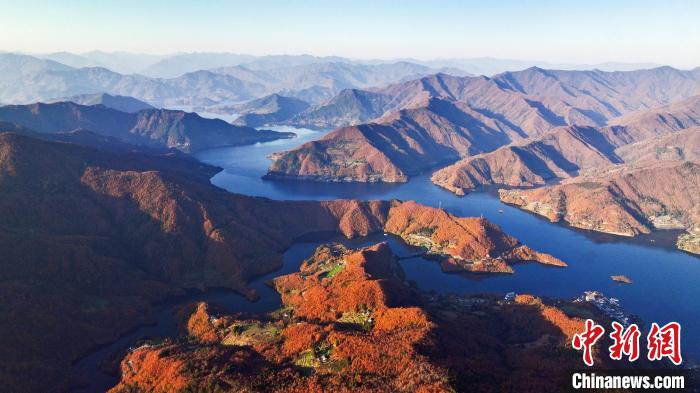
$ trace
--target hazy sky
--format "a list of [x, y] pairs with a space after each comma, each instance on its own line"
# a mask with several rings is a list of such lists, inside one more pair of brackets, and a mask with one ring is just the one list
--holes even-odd
[[34, 52], [106, 50], [157, 53], [207, 51], [259, 54], [293, 54], [336, 55], [357, 58], [388, 58], [411, 57], [420, 58], [479, 57], [483, 56], [572, 63], [596, 63], [610, 61], [653, 62], [685, 67], [700, 65], [700, 1], [585, 0], [579, 1], [384, 1], [380, 0], [332, 1], [272, 1], [258, 0], [236, 1], [154, 1], [140, 0], [63, 1], [0, 0], [0, 50]]

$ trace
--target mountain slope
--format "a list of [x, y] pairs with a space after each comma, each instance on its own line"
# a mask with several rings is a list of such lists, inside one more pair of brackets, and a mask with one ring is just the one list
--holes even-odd
[[492, 150], [509, 141], [517, 132], [506, 125], [465, 108], [457, 106], [448, 101], [432, 99], [426, 108], [407, 109], [392, 113], [374, 123], [342, 128], [327, 134], [318, 141], [309, 142], [291, 151], [275, 154], [267, 178], [299, 178], [321, 181], [368, 181], [405, 182], [409, 176], [436, 165], [456, 160], [463, 155]]
[[[486, 154], [465, 158], [434, 173], [432, 180], [435, 184], [457, 193], [462, 194], [479, 186], [495, 184], [518, 187], [529, 187], [576, 176], [582, 171], [606, 167], [624, 162], [630, 163], [640, 160], [635, 156], [643, 154], [639, 151], [645, 140], [659, 148], [667, 148], [654, 144], [656, 139], [665, 135], [673, 134], [700, 124], [700, 97], [694, 96], [676, 103], [658, 108], [636, 112], [610, 121], [611, 126], [599, 128], [589, 128], [574, 127], [556, 129], [551, 132], [524, 142], [511, 144]], [[676, 137], [675, 145], [681, 149], [677, 159], [684, 159], [682, 152], [682, 144]], [[648, 156], [650, 147], [646, 146]]]
[[219, 169], [192, 160], [143, 153], [107, 151], [64, 142], [50, 142], [12, 133], [0, 133], [0, 273], [0, 306], [4, 319], [0, 331], [5, 340], [0, 352], [3, 363], [0, 369], [0, 384], [18, 392], [66, 391], [80, 380], [69, 367], [77, 359], [100, 345], [116, 339], [120, 333], [150, 321], [155, 311], [153, 304], [188, 290], [221, 287], [232, 289], [252, 299], [256, 297], [246, 282], [281, 266], [281, 253], [301, 236], [332, 231], [351, 238], [387, 230], [410, 240], [425, 226], [436, 227], [432, 239], [439, 246], [443, 240], [459, 245], [451, 248], [432, 248], [432, 252], [456, 269], [494, 271], [509, 269], [509, 264], [530, 261], [563, 265], [554, 257], [533, 251], [485, 220], [456, 218], [444, 212], [414, 203], [371, 201], [284, 202], [232, 194], [211, 185], [208, 178]]
[[119, 333], [149, 321], [153, 303], [168, 296], [182, 294], [182, 288], [228, 287], [253, 297], [244, 283], [255, 276], [273, 270], [281, 264], [280, 255], [294, 237], [315, 231], [339, 231], [351, 236], [380, 228], [381, 203], [367, 204], [342, 201], [325, 203], [305, 202], [288, 204], [230, 194], [210, 185], [207, 176], [190, 176], [187, 172], [215, 173], [216, 169], [191, 161], [180, 162], [191, 169], [181, 170], [169, 159], [154, 158], [139, 154], [115, 154], [66, 143], [47, 142], [10, 134], [0, 134], [0, 243], [2, 271], [0, 309], [5, 317], [0, 329], [4, 340], [0, 384], [14, 391], [63, 391], [77, 381], [70, 368], [72, 361], [102, 343], [116, 339]]
[[209, 148], [253, 143], [264, 141], [290, 137], [294, 134], [269, 131], [259, 131], [246, 127], [237, 127], [220, 120], [203, 118], [193, 113], [160, 109], [144, 110], [134, 113], [122, 112], [102, 106], [84, 106], [69, 102], [61, 102], [52, 104], [15, 105], [0, 107], [0, 121], [16, 123], [39, 132], [53, 133], [84, 129], [103, 135], [113, 137], [123, 142], [152, 147], [161, 147], [176, 148], [185, 152], [192, 152]]
[[242, 105], [236, 106], [233, 109], [235, 113], [242, 114], [232, 123], [236, 125], [255, 127], [282, 122], [288, 120], [309, 107], [309, 104], [304, 101], [294, 98], [281, 96], [277, 94], [273, 94], [259, 99], [254, 100]]
[[[121, 74], [102, 67], [73, 68], [56, 62], [26, 55], [0, 54], [0, 102], [22, 104], [75, 95], [102, 93], [130, 96], [158, 106], [196, 106], [227, 105], [251, 100], [275, 93], [302, 99], [309, 102], [317, 102], [329, 98], [346, 88], [364, 88], [396, 82], [423, 76], [438, 71], [418, 64], [404, 63], [368, 65], [345, 62], [330, 62], [310, 63], [282, 57], [279, 64], [272, 58], [266, 66], [261, 63], [213, 68], [220, 64], [219, 59], [210, 64], [207, 59], [213, 54], [200, 54], [203, 60], [196, 60], [197, 56], [171, 57], [162, 62], [194, 61], [194, 65], [212, 69], [184, 67], [189, 72], [163, 73], [167, 78], [152, 77], [135, 74]], [[230, 54], [222, 54], [216, 57], [229, 58]]]
[[566, 367], [574, 367], [578, 359], [572, 355], [570, 336], [585, 323], [582, 319], [567, 316], [561, 308], [580, 312], [588, 309], [571, 302], [561, 303], [559, 309], [531, 296], [518, 296], [514, 302], [505, 306], [490, 296], [430, 296], [410, 287], [403, 278], [397, 258], [386, 243], [380, 243], [354, 251], [338, 244], [325, 244], [318, 247], [297, 272], [276, 278], [272, 284], [282, 298], [284, 311], [249, 317], [229, 315], [206, 303], [193, 304], [183, 312], [184, 328], [181, 337], [129, 351], [121, 363], [122, 379], [109, 393], [162, 390], [165, 384], [169, 390], [294, 392], [311, 391], [334, 391], [423, 392], [508, 390], [517, 374], [519, 392], [554, 392], [571, 382], [562, 376]]
[[120, 111], [133, 113], [147, 109], [156, 109], [152, 106], [144, 102], [131, 97], [123, 96], [114, 96], [104, 93], [98, 93], [94, 94], [85, 94], [76, 96], [60, 98], [44, 101], [47, 103], [54, 103], [67, 101], [86, 106], [98, 105], [102, 105], [106, 107]]
[[[513, 185], [539, 184], [582, 168], [562, 161], [562, 151], [554, 152], [561, 157], [549, 157], [564, 166], [542, 163], [546, 150], [534, 155], [532, 151], [524, 153], [518, 145], [536, 140], [530, 148], [552, 150], [557, 138], [565, 137], [589, 151], [580, 153], [591, 157], [603, 155], [603, 160], [590, 165], [617, 161], [608, 152], [595, 151], [600, 148], [607, 149], [640, 140], [654, 133], [632, 118], [619, 120], [631, 123], [626, 127], [612, 127], [601, 129], [602, 136], [589, 132], [584, 139], [567, 137], [566, 133], [546, 137], [549, 142], [536, 141], [557, 127], [569, 125], [603, 127], [621, 114], [667, 103], [671, 100], [689, 98], [676, 106], [670, 106], [664, 110], [686, 111], [684, 127], [691, 125], [697, 100], [691, 97], [700, 93], [700, 81], [694, 72], [663, 68], [629, 72], [606, 73], [601, 71], [555, 71], [533, 68], [518, 72], [508, 72], [492, 77], [461, 77], [439, 74], [372, 90], [382, 101], [375, 111], [348, 111], [347, 99], [333, 99], [313, 110], [327, 114], [322, 119], [324, 124], [353, 124], [384, 110], [384, 114], [372, 120], [380, 126], [368, 125], [366, 130], [381, 131], [381, 135], [370, 136], [366, 133], [348, 149], [341, 147], [348, 142], [342, 135], [348, 131], [328, 133], [322, 143], [303, 146], [297, 150], [277, 155], [284, 158], [284, 162], [273, 162], [269, 176], [329, 181], [383, 181], [381, 170], [372, 172], [373, 168], [392, 168], [385, 181], [405, 181], [407, 176], [435, 165], [437, 160], [426, 159], [428, 145], [438, 145], [442, 148], [429, 151], [430, 155], [449, 161], [491, 151], [503, 145], [515, 143], [513, 149], [499, 152], [501, 159], [513, 162], [523, 171], [522, 175], [509, 168], [510, 174], [503, 175], [503, 170], [489, 167], [499, 163], [493, 156], [491, 164], [481, 161], [464, 173], [452, 176], [441, 173], [439, 181], [449, 188], [457, 189], [503, 181]], [[371, 147], [378, 150], [384, 163], [357, 167], [357, 158]], [[436, 127], [455, 132], [446, 135], [441, 132], [423, 132]], [[488, 179], [490, 173], [511, 178], [498, 180]], [[450, 116], [445, 116], [445, 102], [451, 104]], [[593, 139], [600, 141], [593, 149], [587, 147]], [[448, 185], [450, 177], [463, 184]], [[529, 168], [525, 161], [529, 161], [539, 169]], [[473, 118], [478, 121], [464, 123], [464, 118]], [[380, 139], [388, 141], [382, 144], [372, 143]], [[371, 172], [363, 175], [363, 167]], [[307, 160], [309, 165], [297, 165]], [[575, 154], [573, 147], [568, 154]]]
[[593, 111], [601, 120], [610, 119], [634, 111], [648, 109], [672, 103], [699, 93], [700, 82], [692, 71], [682, 71], [667, 66], [652, 69], [622, 72], [580, 71], [544, 70], [536, 67], [516, 72], [508, 72], [494, 76], [495, 79], [512, 89], [528, 95], [547, 104], [546, 99], [556, 98], [582, 111]]
[[636, 142], [644, 139], [666, 134], [688, 128], [700, 125], [700, 95], [696, 95], [658, 108], [633, 112], [610, 121], [610, 126], [621, 126], [631, 131], [625, 133], [624, 143]]
[[602, 167], [623, 162], [614, 151], [615, 147], [596, 128], [570, 126], [558, 128], [528, 143], [507, 145], [492, 152], [463, 159], [434, 173], [431, 179], [435, 184], [461, 195], [466, 191], [481, 186], [494, 184], [519, 187], [528, 186], [543, 185], [554, 180], [575, 176], [581, 168]]
[[555, 222], [564, 221], [573, 227], [627, 236], [632, 236], [658, 229], [684, 229], [695, 232], [700, 226], [700, 165], [694, 162], [673, 160], [640, 165], [624, 166], [599, 175], [577, 178], [560, 185], [549, 186], [531, 190], [500, 190], [500, 197], [503, 201], [544, 216]]
[[635, 163], [641, 163], [653, 161], [676, 160], [684, 160], [700, 162], [700, 127], [691, 127], [670, 134], [652, 138], [648, 138], [639, 142], [623, 146], [616, 150], [617, 154], [626, 162]]
[[354, 89], [347, 89], [342, 91], [337, 95], [329, 100], [306, 110], [283, 122], [285, 124], [300, 127], [316, 129], [333, 128], [348, 125], [353, 125], [366, 122], [380, 116], [386, 111], [389, 98], [382, 94], [366, 91]]

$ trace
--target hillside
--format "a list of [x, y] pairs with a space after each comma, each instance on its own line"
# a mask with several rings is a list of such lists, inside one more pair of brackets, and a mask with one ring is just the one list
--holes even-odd
[[643, 140], [639, 142], [623, 146], [616, 150], [617, 154], [626, 162], [642, 162], [672, 160], [684, 160], [700, 162], [700, 127], [690, 127], [673, 133]]
[[493, 150], [519, 137], [520, 130], [506, 122], [494, 119], [470, 108], [464, 104], [441, 99], [431, 98], [425, 106], [388, 113], [376, 122], [337, 129], [327, 134], [318, 141], [309, 142], [293, 150], [275, 155], [267, 175], [268, 178], [292, 178], [321, 181], [363, 181], [406, 182], [408, 177], [426, 169], [457, 160], [461, 157]]
[[627, 136], [624, 141], [628, 143], [637, 141], [700, 125], [700, 96], [696, 95], [661, 107], [645, 110], [633, 112], [610, 121], [610, 126], [620, 126], [632, 130], [631, 135]]
[[347, 89], [342, 91], [336, 96], [320, 104], [311, 107], [287, 120], [282, 123], [298, 127], [317, 129], [324, 129], [357, 124], [366, 122], [380, 116], [386, 111], [389, 99], [386, 95], [355, 89]]
[[[563, 221], [574, 227], [626, 236], [633, 236], [659, 229], [684, 229], [689, 232], [684, 238], [688, 244], [693, 242], [689, 235], [697, 232], [700, 227], [700, 164], [688, 161], [669, 160], [636, 165], [625, 165], [611, 169], [606, 173], [572, 179], [560, 185], [548, 186], [530, 190], [500, 190], [499, 194], [502, 201], [546, 217], [554, 222]], [[690, 246], [681, 248], [691, 251]]]
[[614, 151], [615, 146], [600, 132], [594, 127], [567, 126], [559, 128], [526, 143], [510, 144], [491, 152], [466, 158], [435, 172], [431, 179], [433, 183], [461, 195], [477, 187], [496, 184], [505, 186], [524, 187], [540, 186], [553, 181], [574, 176], [583, 168], [603, 167], [622, 162]]
[[153, 106], [144, 102], [131, 97], [123, 96], [114, 96], [104, 93], [98, 93], [94, 94], [86, 94], [69, 97], [58, 98], [44, 101], [48, 103], [64, 102], [67, 101], [86, 106], [98, 105], [102, 105], [109, 108], [124, 112], [134, 113], [146, 109], [155, 109]]
[[[558, 128], [541, 136], [523, 142], [510, 144], [489, 153], [465, 158], [434, 173], [432, 179], [435, 184], [461, 195], [483, 185], [496, 185], [516, 187], [532, 187], [576, 176], [582, 172], [608, 167], [616, 164], [637, 162], [652, 155], [651, 148], [666, 148], [663, 136], [676, 134], [686, 129], [691, 129], [700, 123], [700, 97], [694, 96], [685, 100], [658, 108], [634, 112], [629, 115], [611, 120], [609, 126], [599, 128], [572, 127]], [[693, 140], [687, 138], [695, 133], [691, 131], [677, 136], [673, 145], [682, 149], [684, 145], [682, 139], [692, 144], [686, 146], [692, 150], [688, 152], [692, 157]], [[678, 153], [677, 159], [694, 159]]]
[[[460, 247], [431, 251], [442, 264], [458, 259], [457, 269], [472, 270], [471, 264], [509, 269], [511, 263], [533, 261], [563, 265], [555, 258], [530, 250], [485, 221], [474, 218], [456, 226], [457, 218], [414, 203], [349, 201], [283, 202], [232, 194], [211, 185], [208, 178], [219, 170], [190, 159], [160, 154], [96, 149], [67, 142], [46, 141], [12, 133], [0, 133], [0, 249], [4, 250], [1, 263], [0, 306], [5, 318], [0, 333], [6, 339], [2, 357], [10, 366], [0, 368], [0, 383], [17, 391], [46, 391], [47, 384], [60, 392], [80, 381], [69, 365], [98, 345], [112, 341], [118, 334], [151, 320], [154, 302], [195, 289], [217, 287], [230, 288], [252, 299], [257, 295], [247, 287], [248, 280], [281, 267], [281, 253], [301, 236], [321, 232], [336, 232], [350, 238], [386, 230], [411, 240], [424, 227], [434, 227], [434, 242], [453, 242]], [[424, 223], [419, 226], [401, 224], [406, 220]]]
[[190, 177], [189, 172], [215, 173], [216, 169], [189, 161], [175, 165], [172, 158], [164, 159], [136, 154], [118, 155], [65, 143], [46, 142], [11, 134], [0, 134], [0, 247], [3, 251], [0, 309], [4, 312], [2, 357], [4, 366], [0, 368], [0, 384], [15, 391], [62, 391], [80, 380], [69, 368], [72, 362], [100, 344], [116, 339], [120, 333], [151, 320], [152, 302], [183, 293], [182, 288], [228, 287], [252, 297], [245, 283], [255, 276], [275, 269], [281, 265], [280, 254], [296, 236], [315, 231], [339, 231], [351, 236], [367, 233], [381, 226], [376, 217], [382, 217], [382, 203], [365, 204], [345, 201], [322, 203], [309, 202], [287, 204], [229, 194], [210, 185], [207, 176]]
[[[519, 392], [556, 392], [571, 384], [566, 370], [577, 367], [580, 361], [570, 346], [572, 335], [584, 327], [584, 319], [573, 315], [594, 315], [599, 319], [601, 314], [583, 303], [561, 302], [554, 304], [529, 295], [519, 295], [510, 303], [488, 296], [437, 296], [420, 293], [405, 282], [400, 266], [386, 243], [381, 243], [355, 250], [336, 244], [321, 245], [303, 264], [298, 272], [276, 278], [273, 284], [282, 297], [283, 309], [264, 315], [228, 315], [217, 311], [216, 306], [204, 303], [194, 304], [184, 311], [181, 337], [153, 343], [128, 352], [121, 363], [121, 380], [110, 393], [188, 389], [199, 391], [218, 391], [302, 392], [311, 391], [414, 392], [481, 392], [509, 390], [515, 383]], [[602, 368], [611, 363], [603, 356], [595, 356]]]
[[[627, 72], [577, 71], [552, 71], [535, 68], [488, 77], [461, 77], [439, 74], [371, 90], [380, 97], [384, 114], [366, 124], [358, 124], [352, 133], [358, 137], [353, 141], [347, 140], [348, 128], [342, 128], [328, 134], [320, 141], [274, 156], [280, 159], [272, 164], [268, 176], [327, 181], [405, 181], [411, 175], [439, 164], [434, 157], [439, 157], [442, 163], [493, 151], [501, 146], [541, 137], [557, 127], [569, 125], [601, 127], [621, 115], [682, 99], [689, 100], [662, 109], [692, 115], [697, 99], [691, 97], [700, 93], [700, 84], [695, 73], [663, 67], [657, 69]], [[634, 129], [634, 135], [612, 127], [603, 131], [603, 135], [589, 138], [605, 139], [615, 147], [641, 139], [651, 133], [635, 119], [619, 120], [629, 124], [628, 130]], [[325, 125], [360, 121], [357, 115], [347, 115], [346, 100], [337, 100], [313, 109], [317, 112], [340, 115], [322, 118]], [[524, 183], [539, 184], [564, 172], [569, 172], [577, 165], [555, 168], [539, 162], [543, 157], [535, 157], [530, 150], [528, 159], [547, 171], [524, 176]], [[517, 161], [524, 160], [511, 150], [499, 152]], [[359, 159], [368, 151], [376, 151], [366, 163]], [[489, 179], [474, 179], [475, 183], [494, 183]], [[584, 155], [610, 154], [593, 151]], [[550, 161], [562, 161], [556, 157], [548, 157]], [[490, 170], [478, 167], [474, 172]], [[518, 177], [518, 173], [504, 176]], [[518, 164], [526, 168], [529, 164]]]
[[[299, 99], [272, 94], [268, 96], [258, 99], [249, 102], [232, 108], [233, 112], [241, 115], [232, 124], [243, 126], [256, 127], [283, 122], [288, 120], [309, 107], [308, 103]], [[220, 111], [225, 111], [225, 108], [216, 108]]]
[[292, 137], [292, 133], [280, 133], [272, 131], [258, 131], [252, 128], [234, 126], [221, 120], [203, 118], [196, 114], [177, 111], [160, 109], [142, 110], [136, 113], [127, 113], [101, 106], [84, 106], [69, 102], [51, 104], [13, 105], [0, 107], [0, 121], [15, 123], [39, 132], [48, 133], [57, 133], [81, 129], [88, 130], [101, 135], [115, 138], [123, 142], [157, 148], [175, 148], [185, 152], [191, 152], [216, 147], [239, 145]]

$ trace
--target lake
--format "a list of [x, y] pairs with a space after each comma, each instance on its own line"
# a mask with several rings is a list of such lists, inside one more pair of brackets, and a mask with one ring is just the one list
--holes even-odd
[[[408, 278], [416, 281], [421, 289], [455, 293], [506, 292], [528, 293], [555, 298], [574, 298], [589, 290], [597, 290], [608, 296], [617, 297], [627, 311], [640, 317], [648, 323], [678, 321], [683, 325], [683, 350], [686, 356], [700, 359], [700, 314], [696, 311], [700, 303], [700, 258], [677, 250], [674, 246], [676, 233], [661, 232], [632, 239], [574, 229], [547, 220], [503, 203], [491, 192], [478, 192], [459, 197], [432, 184], [428, 173], [414, 177], [406, 184], [366, 184], [275, 181], [261, 179], [271, 161], [266, 157], [271, 153], [293, 148], [304, 142], [321, 137], [325, 132], [285, 127], [266, 127], [270, 129], [298, 132], [297, 138], [253, 145], [209, 150], [196, 155], [201, 160], [225, 169], [211, 179], [213, 184], [233, 192], [282, 200], [321, 200], [342, 198], [415, 200], [426, 205], [442, 208], [458, 216], [483, 216], [534, 249], [549, 253], [567, 262], [569, 266], [563, 269], [534, 264], [523, 264], [515, 267], [516, 273], [512, 275], [483, 276], [443, 274], [437, 264], [417, 258], [401, 261]], [[610, 275], [625, 275], [634, 282], [630, 286], [610, 280]]]
[[[700, 359], [700, 313], [696, 312], [700, 301], [700, 258], [677, 250], [673, 247], [675, 233], [659, 233], [632, 239], [572, 229], [549, 221], [500, 202], [495, 193], [479, 192], [459, 197], [430, 183], [430, 172], [420, 175], [403, 184], [365, 184], [271, 181], [261, 179], [271, 161], [266, 157], [271, 153], [293, 148], [304, 142], [320, 138], [326, 132], [286, 127], [264, 127], [269, 129], [297, 132], [297, 138], [280, 140], [252, 145], [208, 150], [197, 154], [198, 160], [224, 168], [210, 180], [215, 185], [232, 192], [281, 200], [325, 200], [342, 198], [415, 200], [426, 205], [442, 208], [458, 216], [483, 216], [534, 249], [552, 254], [568, 263], [566, 269], [534, 264], [517, 264], [513, 275], [444, 274], [436, 262], [422, 258], [401, 259], [400, 263], [408, 280], [414, 280], [422, 290], [444, 293], [526, 293], [554, 298], [572, 299], [587, 290], [598, 290], [607, 296], [616, 297], [627, 312], [637, 315], [647, 323], [677, 321], [683, 326], [682, 348], [685, 361]], [[117, 383], [117, 378], [100, 372], [98, 365], [118, 351], [136, 345], [138, 340], [147, 337], [156, 338], [176, 335], [174, 305], [196, 301], [215, 302], [229, 312], [264, 312], [274, 310], [281, 305], [279, 295], [265, 283], [271, 278], [297, 271], [301, 263], [322, 243], [332, 240], [357, 248], [386, 240], [397, 255], [410, 255], [416, 252], [397, 237], [380, 234], [353, 240], [337, 238], [298, 242], [285, 252], [281, 269], [256, 279], [249, 285], [260, 294], [260, 301], [250, 302], [230, 291], [217, 290], [194, 294], [164, 307], [155, 317], [156, 325], [142, 327], [77, 362], [76, 369], [90, 379], [90, 384], [80, 391], [103, 391]], [[628, 285], [613, 282], [609, 276], [622, 274], [632, 279], [634, 284]], [[645, 342], [643, 337], [640, 343], [644, 349]]]

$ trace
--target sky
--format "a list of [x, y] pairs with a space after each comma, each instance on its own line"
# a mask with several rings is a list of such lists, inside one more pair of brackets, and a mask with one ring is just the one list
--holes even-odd
[[356, 0], [352, 1], [270, 0], [222, 1], [140, 0], [60, 1], [0, 0], [0, 51], [18, 51], [32, 53], [67, 51], [76, 53], [94, 50], [163, 54], [177, 52], [232, 52], [258, 55], [273, 54], [293, 54], [334, 55], [362, 59], [416, 58], [421, 59], [487, 57], [567, 63], [594, 64], [605, 62], [650, 62], [688, 68], [700, 65], [700, 1], [693, 0], [523, 1], [428, 1]]

